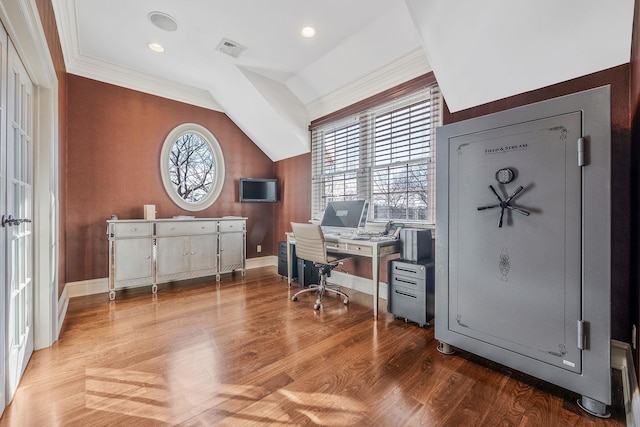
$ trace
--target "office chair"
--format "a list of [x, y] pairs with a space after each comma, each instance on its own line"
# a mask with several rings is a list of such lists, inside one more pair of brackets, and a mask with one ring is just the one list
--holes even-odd
[[335, 254], [328, 254], [326, 250], [324, 236], [321, 227], [315, 224], [301, 223], [291, 223], [291, 224], [295, 240], [296, 250], [297, 257], [314, 263], [314, 266], [319, 269], [318, 279], [319, 283], [316, 285], [311, 285], [307, 288], [299, 291], [292, 296], [292, 301], [297, 301], [299, 295], [308, 292], [318, 292], [318, 297], [313, 307], [318, 311], [322, 306], [322, 298], [325, 291], [331, 291], [344, 298], [344, 304], [347, 305], [350, 297], [345, 293], [337, 289], [327, 287], [326, 278], [330, 276], [330, 272], [342, 261], [350, 257], [341, 258]]

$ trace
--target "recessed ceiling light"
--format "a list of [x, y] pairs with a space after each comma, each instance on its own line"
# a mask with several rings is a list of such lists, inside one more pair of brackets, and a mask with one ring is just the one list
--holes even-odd
[[304, 27], [301, 31], [301, 35], [306, 38], [309, 38], [314, 37], [314, 36], [316, 32], [314, 28], [312, 27]]
[[153, 24], [157, 27], [166, 31], [176, 31], [178, 27], [178, 23], [174, 18], [167, 14], [158, 11], [154, 11], [149, 13], [148, 17]]
[[164, 47], [158, 43], [155, 43], [153, 42], [148, 44], [148, 48], [155, 52], [160, 53], [164, 52]]

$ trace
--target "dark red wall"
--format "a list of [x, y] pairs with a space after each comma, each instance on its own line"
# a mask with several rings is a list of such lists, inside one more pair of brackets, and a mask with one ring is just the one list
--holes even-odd
[[[107, 260], [106, 220], [116, 213], [121, 219], [143, 218], [143, 204], [156, 204], [157, 218], [169, 218], [176, 215], [195, 215], [199, 217], [215, 217], [235, 215], [248, 217], [247, 228], [247, 254], [248, 258], [275, 254], [273, 229], [275, 204], [238, 202], [238, 182], [240, 177], [273, 178], [275, 174], [275, 165], [225, 114], [72, 75], [67, 78], [68, 120], [68, 137], [65, 182], [66, 203], [64, 220], [66, 227], [66, 282], [108, 277]], [[164, 140], [174, 127], [185, 122], [197, 123], [208, 129], [216, 138], [221, 146], [225, 160], [226, 172], [222, 194], [210, 208], [196, 213], [185, 211], [176, 206], [166, 193], [161, 180], [160, 155]], [[256, 253], [256, 245], [262, 245], [263, 253]]]
[[311, 154], [309, 153], [280, 161], [276, 163], [276, 173], [279, 183], [280, 202], [278, 203], [276, 219], [274, 226], [276, 241], [286, 241], [285, 233], [291, 231], [290, 222], [307, 222], [311, 217]]

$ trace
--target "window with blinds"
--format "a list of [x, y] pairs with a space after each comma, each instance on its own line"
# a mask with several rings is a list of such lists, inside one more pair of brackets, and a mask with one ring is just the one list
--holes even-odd
[[408, 95], [381, 104], [341, 119], [312, 128], [312, 209], [314, 213], [321, 212], [329, 201], [340, 200], [366, 199], [370, 201], [369, 220], [387, 221], [392, 220], [433, 224], [435, 220], [435, 128], [441, 124], [441, 96], [437, 84], [432, 84]]

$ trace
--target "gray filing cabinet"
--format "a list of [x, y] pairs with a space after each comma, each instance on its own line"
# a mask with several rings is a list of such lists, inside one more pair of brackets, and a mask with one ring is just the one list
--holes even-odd
[[391, 260], [388, 266], [388, 311], [398, 317], [417, 323], [421, 327], [434, 319], [434, 262], [410, 262], [402, 260]]

